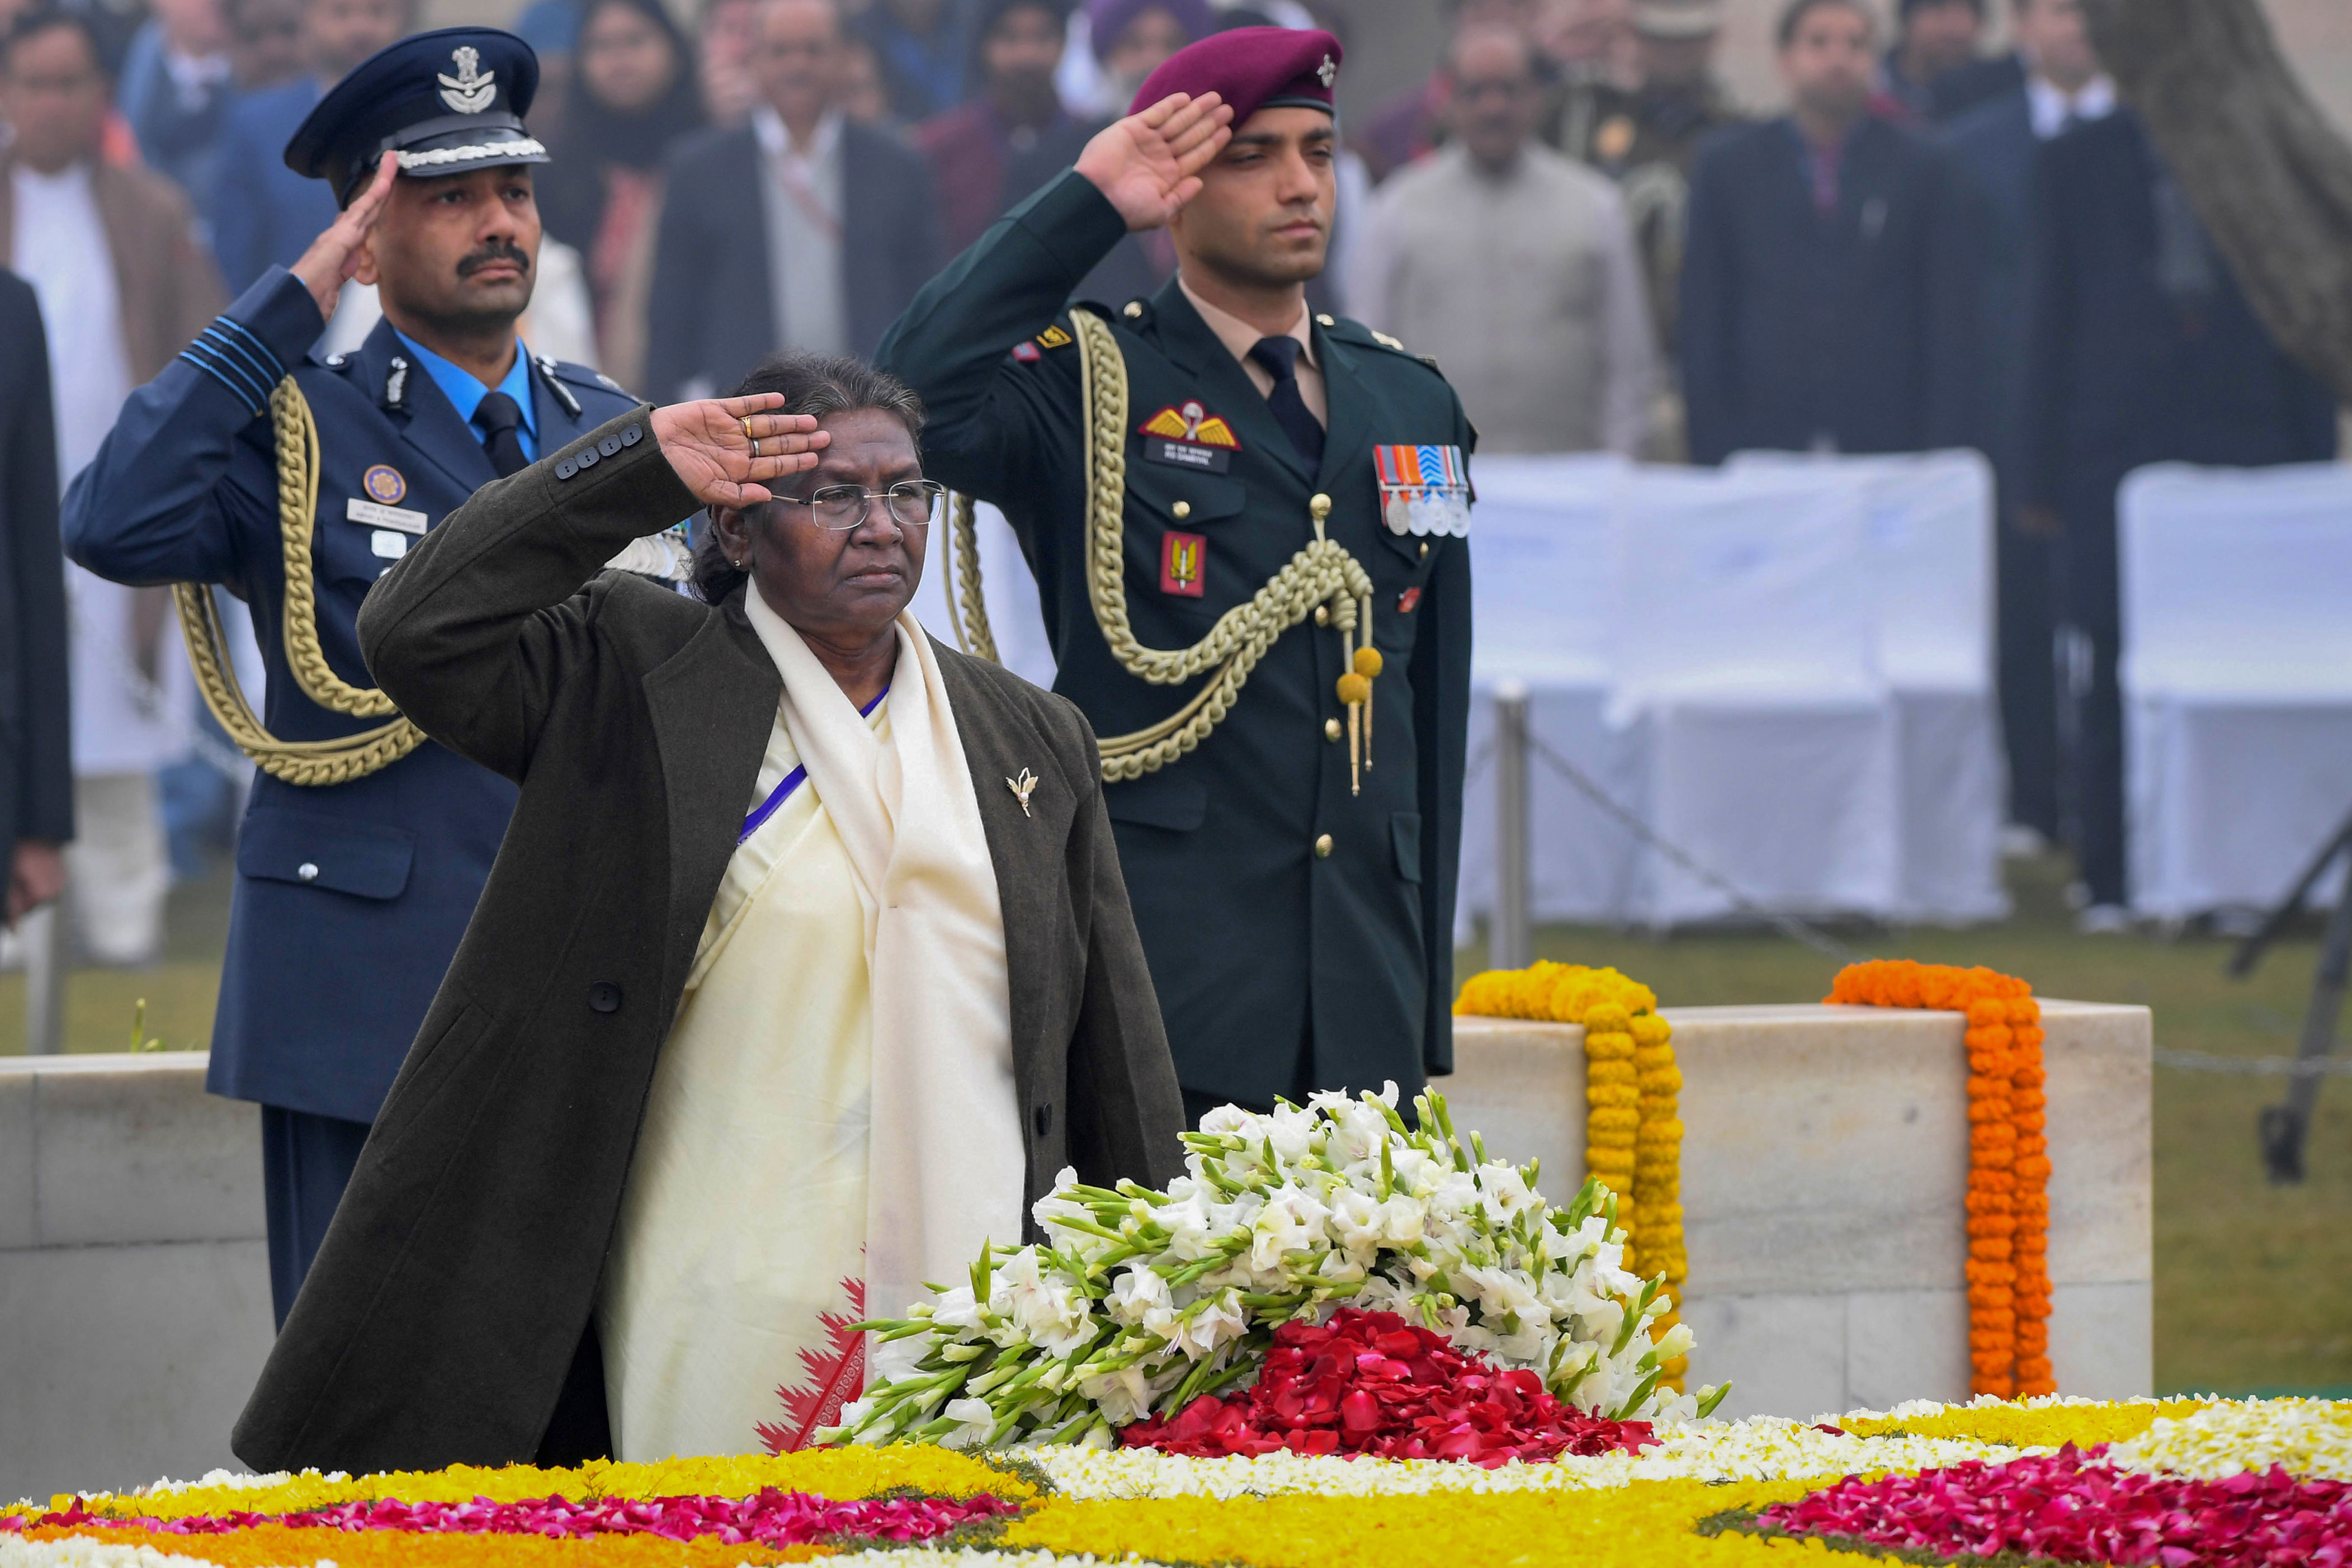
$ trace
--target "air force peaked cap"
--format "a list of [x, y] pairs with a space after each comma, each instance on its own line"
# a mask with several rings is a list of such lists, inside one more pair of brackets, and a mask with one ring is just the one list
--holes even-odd
[[1333, 113], [1333, 87], [1343, 51], [1338, 38], [1325, 30], [1262, 26], [1238, 27], [1211, 36], [1177, 51], [1149, 75], [1128, 110], [1134, 114], [1179, 91], [1196, 97], [1214, 90], [1232, 110], [1236, 130], [1257, 110], [1271, 107], [1308, 107]]
[[399, 41], [364, 60], [322, 98], [290, 139], [283, 160], [296, 174], [330, 182], [340, 204], [348, 205], [374, 173], [380, 153], [397, 153], [404, 174], [425, 177], [459, 174], [475, 167], [549, 162], [546, 148], [529, 134], [522, 122], [539, 84], [539, 63], [530, 46], [515, 35], [487, 27], [455, 27], [425, 32]]

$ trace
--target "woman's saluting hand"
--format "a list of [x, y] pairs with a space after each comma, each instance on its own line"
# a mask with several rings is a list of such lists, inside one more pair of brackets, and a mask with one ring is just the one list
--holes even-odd
[[698, 500], [708, 505], [743, 508], [773, 499], [768, 484], [815, 468], [818, 450], [829, 443], [830, 434], [817, 430], [816, 417], [772, 413], [785, 401], [781, 394], [770, 393], [677, 404], [656, 408], [652, 416], [653, 432], [673, 470]]

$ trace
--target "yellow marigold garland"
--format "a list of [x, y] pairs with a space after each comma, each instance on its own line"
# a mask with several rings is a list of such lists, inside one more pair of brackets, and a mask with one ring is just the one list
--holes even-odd
[[[1651, 1331], [1661, 1336], [1679, 1321], [1678, 1305], [1687, 1268], [1679, 1187], [1679, 1155], [1684, 1129], [1676, 1115], [1681, 1078], [1671, 1043], [1671, 1029], [1650, 989], [1615, 971], [1541, 961], [1525, 970], [1484, 972], [1466, 980], [1455, 1003], [1455, 1014], [1568, 1023], [1584, 1026], [1587, 1069], [1587, 1171], [1624, 1199], [1618, 1219], [1628, 1234], [1629, 1269], [1643, 1276], [1664, 1275], [1671, 1306]], [[1680, 1392], [1687, 1369], [1686, 1356], [1665, 1363], [1664, 1381]]]
[[1970, 1172], [1966, 1200], [1972, 1391], [2004, 1397], [2053, 1393], [2056, 1387], [2048, 1358], [2047, 1327], [2052, 1288], [2047, 1270], [2048, 1175], [2042, 1039], [2039, 1008], [2026, 982], [1986, 969], [1885, 961], [1849, 965], [1835, 977], [1828, 1003], [1963, 1012], [1969, 1068]]

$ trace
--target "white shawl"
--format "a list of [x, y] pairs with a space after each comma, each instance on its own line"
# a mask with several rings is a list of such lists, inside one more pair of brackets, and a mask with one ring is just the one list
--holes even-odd
[[1013, 1067], [1007, 962], [999, 891], [965, 755], [931, 644], [911, 613], [899, 616], [889, 706], [891, 740], [883, 742], [794, 630], [767, 605], [754, 584], [746, 595], [747, 614], [783, 679], [782, 716], [818, 796], [849, 854], [864, 913], [873, 1009], [872, 1107], [866, 1224], [866, 1310], [874, 1316], [900, 1316], [930, 1282], [962, 1280], [985, 1240], [1008, 1248], [1021, 1243], [1025, 1158]]

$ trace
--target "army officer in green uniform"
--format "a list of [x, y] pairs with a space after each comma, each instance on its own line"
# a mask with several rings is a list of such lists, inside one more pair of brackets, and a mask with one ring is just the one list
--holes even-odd
[[[877, 355], [927, 401], [926, 470], [1003, 510], [1035, 575], [1062, 693], [1080, 704], [1102, 740], [1108, 805], [1191, 1119], [1226, 1100], [1260, 1108], [1314, 1090], [1419, 1087], [1451, 1068], [1451, 941], [1460, 832], [1471, 634], [1466, 458], [1475, 435], [1435, 364], [1357, 323], [1309, 313], [1303, 286], [1322, 270], [1335, 208], [1332, 86], [1342, 50], [1328, 32], [1268, 28], [1230, 30], [1178, 52], [1145, 82], [1129, 116], [1092, 139], [1076, 164], [1001, 219], [917, 297]], [[1074, 288], [1127, 234], [1166, 226], [1180, 271], [1150, 300], [1066, 304]]]

